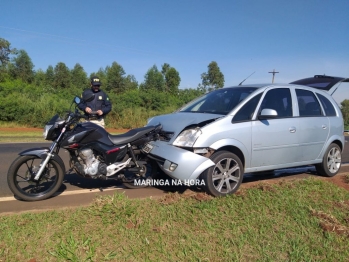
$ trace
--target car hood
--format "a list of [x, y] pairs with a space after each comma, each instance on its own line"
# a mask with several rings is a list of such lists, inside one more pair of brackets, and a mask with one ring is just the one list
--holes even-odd
[[177, 112], [171, 114], [156, 116], [151, 119], [148, 123], [148, 125], [156, 125], [160, 123], [162, 125], [163, 131], [168, 132], [173, 132], [175, 137], [185, 128], [192, 125], [198, 125], [202, 126], [208, 122], [211, 122], [218, 118], [225, 116], [219, 114], [197, 113]]

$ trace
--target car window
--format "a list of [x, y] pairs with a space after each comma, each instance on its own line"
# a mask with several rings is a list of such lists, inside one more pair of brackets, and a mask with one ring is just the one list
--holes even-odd
[[182, 108], [179, 112], [209, 113], [226, 115], [236, 106], [249, 95], [257, 89], [256, 87], [237, 87], [235, 88], [224, 88], [213, 91], [195, 100]]
[[317, 93], [317, 95], [325, 111], [326, 116], [336, 116], [336, 111], [333, 105], [326, 97], [322, 95]]
[[321, 108], [319, 103], [314, 93], [310, 91], [301, 89], [296, 89], [296, 93], [298, 102], [299, 111], [299, 115], [303, 117], [306, 116], [310, 116], [308, 117], [315, 116], [321, 116], [322, 114]]
[[291, 94], [289, 88], [277, 88], [268, 91], [262, 101], [260, 109], [259, 108], [259, 113], [264, 109], [272, 109], [276, 110], [278, 115], [277, 117], [280, 118], [288, 117], [292, 117], [292, 103]]
[[232, 122], [250, 121], [251, 120], [262, 94], [258, 94], [247, 102], [235, 115], [233, 118]]

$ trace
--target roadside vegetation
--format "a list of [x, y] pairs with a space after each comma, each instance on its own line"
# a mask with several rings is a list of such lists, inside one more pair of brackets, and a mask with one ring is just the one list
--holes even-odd
[[54, 66], [50, 65], [47, 69], [34, 70], [34, 65], [28, 53], [23, 49], [17, 50], [6, 39], [0, 38], [0, 121], [7, 122], [12, 122], [33, 127], [41, 127], [56, 113], [63, 115], [70, 106], [74, 96], [80, 96], [84, 89], [90, 88], [89, 80], [91, 75], [98, 75], [102, 83], [102, 88], [109, 96], [113, 107], [106, 120], [106, 126], [114, 128], [132, 128], [144, 126], [148, 118], [153, 116], [172, 112], [186, 103], [210, 90], [224, 87], [224, 77], [215, 61], [211, 62], [208, 66], [208, 71], [201, 74], [202, 83], [199, 83], [197, 88], [181, 89], [180, 84], [181, 80], [179, 72], [173, 67], [167, 63], [162, 64], [160, 71], [156, 65], [150, 65], [149, 70], [145, 73], [143, 82], [139, 83], [132, 74], [127, 74], [121, 65], [116, 62], [99, 69], [88, 76], [83, 67], [78, 63], [71, 69], [66, 66], [64, 62], [59, 62]]
[[[10, 42], [0, 37], [0, 122], [14, 122], [21, 125], [27, 125], [31, 127], [42, 127], [51, 117], [57, 113], [63, 116], [70, 106], [74, 96], [80, 96], [83, 90], [89, 87], [89, 79], [91, 75], [98, 75], [102, 83], [102, 88], [109, 96], [113, 107], [106, 119], [106, 126], [110, 128], [122, 128], [129, 129], [144, 126], [150, 117], [161, 114], [171, 113], [186, 103], [210, 90], [223, 88], [225, 80], [216, 61], [211, 61], [207, 67], [207, 71], [200, 75], [201, 81], [196, 88], [180, 88], [181, 84], [180, 72], [168, 63], [163, 63], [159, 69], [157, 65], [150, 65], [149, 71], [145, 72], [143, 81], [138, 82], [132, 74], [127, 74], [121, 65], [115, 61], [110, 65], [97, 69], [88, 76], [83, 67], [77, 62], [73, 68], [68, 68], [64, 62], [60, 62], [55, 65], [51, 65], [44, 69], [34, 70], [34, 65], [28, 53], [24, 49], [19, 50], [11, 46]], [[349, 129], [349, 100], [345, 100], [342, 104], [342, 110], [347, 129]]]
[[91, 206], [73, 209], [0, 216], [0, 261], [220, 261], [346, 261], [349, 256], [349, 192], [329, 182], [314, 178], [284, 182], [275, 185], [262, 183], [252, 188], [239, 190], [237, 194], [223, 198], [212, 198], [202, 193], [190, 191], [186, 194], [170, 193], [163, 198], [153, 199], [129, 199], [120, 193], [113, 196], [96, 198]]
[[[0, 121], [0, 143], [6, 143], [39, 142], [51, 142], [43, 139], [43, 129], [42, 127], [38, 128], [33, 128], [26, 126], [22, 126], [15, 123], [11, 123], [7, 122], [5, 123]], [[125, 132], [128, 130], [121, 130], [107, 129], [110, 134], [120, 134]]]

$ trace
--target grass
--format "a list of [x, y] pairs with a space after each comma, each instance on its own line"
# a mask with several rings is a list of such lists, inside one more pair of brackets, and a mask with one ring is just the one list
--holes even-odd
[[[43, 128], [39, 128], [35, 129], [33, 128], [20, 126], [13, 124], [2, 125], [0, 122], [0, 143], [9, 143], [30, 142], [50, 142], [43, 139]], [[118, 134], [118, 132], [109, 132], [112, 134]]]
[[48, 142], [42, 138], [42, 136], [43, 130], [37, 131], [15, 132], [7, 130], [6, 131], [0, 130], [0, 143], [7, 143], [12, 142], [10, 143], [27, 142]]
[[0, 216], [0, 261], [27, 261], [31, 259], [37, 261], [348, 261], [349, 253], [349, 192], [328, 182], [311, 178], [304, 180], [284, 182], [277, 185], [260, 184], [254, 188], [240, 190], [237, 194], [224, 198], [213, 198], [201, 193], [182, 195], [173, 192], [160, 199], [129, 199], [120, 193], [113, 196], [96, 198], [91, 206], [82, 208], [15, 215]]

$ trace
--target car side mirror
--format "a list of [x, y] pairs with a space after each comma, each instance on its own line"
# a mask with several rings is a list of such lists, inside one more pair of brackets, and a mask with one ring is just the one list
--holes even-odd
[[270, 119], [278, 117], [277, 111], [273, 109], [270, 109], [266, 108], [262, 110], [258, 117], [259, 120]]

